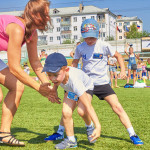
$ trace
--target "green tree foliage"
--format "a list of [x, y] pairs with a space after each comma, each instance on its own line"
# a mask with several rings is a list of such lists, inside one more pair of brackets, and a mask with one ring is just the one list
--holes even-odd
[[134, 24], [130, 26], [129, 32], [126, 32], [126, 38], [128, 39], [132, 39], [144, 37], [150, 36], [150, 33], [146, 31], [140, 32], [138, 31], [137, 26], [138, 25]]

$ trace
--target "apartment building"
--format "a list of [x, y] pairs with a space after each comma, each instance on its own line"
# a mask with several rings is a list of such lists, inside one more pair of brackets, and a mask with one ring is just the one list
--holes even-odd
[[116, 19], [117, 25], [116, 29], [117, 28], [116, 32], [117, 40], [122, 40], [126, 39], [126, 33], [129, 32], [130, 28], [131, 25], [135, 24], [137, 28], [138, 31], [141, 32], [143, 31], [143, 24], [142, 20], [137, 17], [138, 16], [132, 17], [123, 17], [120, 15], [118, 15]]
[[81, 33], [80, 28], [83, 21], [90, 18], [97, 20], [99, 24], [100, 28], [100, 37], [104, 40], [109, 37], [111, 36], [116, 37], [116, 15], [111, 12], [110, 12], [108, 8], [101, 9], [94, 6], [84, 6], [81, 4], [80, 3], [79, 7], [74, 7], [58, 8], [50, 9], [50, 13], [53, 27], [43, 34], [39, 33], [39, 42], [43, 43], [46, 41], [48, 45], [55, 44], [60, 44], [64, 41], [68, 39], [75, 42], [80, 40], [81, 38]]

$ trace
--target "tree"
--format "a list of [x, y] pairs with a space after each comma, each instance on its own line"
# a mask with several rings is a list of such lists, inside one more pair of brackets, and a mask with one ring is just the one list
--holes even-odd
[[134, 24], [130, 26], [129, 32], [126, 32], [126, 38], [129, 39], [141, 38], [142, 37], [150, 36], [150, 33], [146, 31], [140, 32], [138, 31], [137, 26], [138, 25]]

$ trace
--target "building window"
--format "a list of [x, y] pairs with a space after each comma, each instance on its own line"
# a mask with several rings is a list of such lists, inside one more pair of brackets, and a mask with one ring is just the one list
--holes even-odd
[[130, 22], [125, 22], [124, 25], [129, 26], [130, 24]]
[[91, 16], [91, 19], [95, 19], [95, 16]]
[[60, 36], [63, 38], [61, 39], [70, 39], [70, 35], [68, 34]]
[[60, 36], [57, 36], [57, 40], [60, 40]]
[[105, 23], [102, 23], [102, 28], [105, 28]]
[[77, 26], [74, 26], [74, 31], [77, 31]]
[[50, 37], [50, 42], [53, 42], [53, 37]]
[[69, 26], [67, 26], [62, 29], [65, 31], [69, 31], [70, 30]]
[[76, 35], [74, 35], [74, 40], [77, 40], [78, 38], [78, 36]]
[[119, 39], [122, 39], [122, 36], [119, 36]]
[[86, 18], [87, 17], [82, 17], [82, 23]]
[[122, 26], [122, 23], [119, 23], [119, 26]]
[[75, 22], [77, 22], [77, 17], [74, 17], [73, 20]]
[[60, 32], [60, 27], [57, 27], [57, 32]]
[[57, 23], [60, 23], [61, 19], [59, 18], [57, 18], [56, 22], [57, 20]]

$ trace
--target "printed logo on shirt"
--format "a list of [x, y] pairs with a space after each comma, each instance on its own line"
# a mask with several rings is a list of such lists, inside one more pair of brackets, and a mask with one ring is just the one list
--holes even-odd
[[103, 54], [98, 53], [94, 53], [93, 55], [93, 59], [103, 59]]
[[75, 101], [78, 101], [78, 96], [74, 93], [69, 91], [67, 97], [68, 98]]
[[86, 54], [83, 54], [82, 57], [84, 59], [86, 59]]

